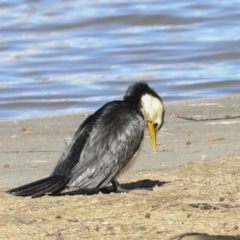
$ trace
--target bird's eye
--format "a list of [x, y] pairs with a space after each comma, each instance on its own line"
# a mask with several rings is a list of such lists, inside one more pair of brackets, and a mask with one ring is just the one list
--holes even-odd
[[155, 123], [153, 124], [155, 129], [159, 128], [158, 127], [158, 123]]

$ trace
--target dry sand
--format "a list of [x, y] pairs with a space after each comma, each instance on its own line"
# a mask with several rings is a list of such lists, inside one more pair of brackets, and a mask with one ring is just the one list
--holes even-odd
[[191, 240], [240, 239], [240, 156], [226, 156], [210, 161], [203, 159], [186, 164], [177, 168], [146, 172], [128, 173], [121, 177], [120, 182], [132, 188], [138, 186], [143, 187], [155, 185], [152, 191], [135, 190], [129, 193], [88, 195], [68, 195], [55, 197], [47, 196], [35, 199], [12, 196], [3, 192], [0, 193], [0, 210], [1, 216], [0, 239], [167, 239], [186, 232], [206, 233], [210, 235], [225, 235], [217, 237], [205, 235], [180, 236], [173, 239]]

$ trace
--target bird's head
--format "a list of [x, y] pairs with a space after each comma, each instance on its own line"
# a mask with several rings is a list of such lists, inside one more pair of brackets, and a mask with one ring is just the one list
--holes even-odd
[[150, 136], [153, 150], [154, 149], [156, 149], [157, 142], [156, 139], [156, 135], [162, 126], [164, 122], [164, 106], [161, 98], [154, 90], [149, 87], [147, 83], [143, 82], [136, 82], [128, 88], [127, 93], [126, 91], [125, 99], [129, 97], [136, 100], [141, 106], [142, 110]]

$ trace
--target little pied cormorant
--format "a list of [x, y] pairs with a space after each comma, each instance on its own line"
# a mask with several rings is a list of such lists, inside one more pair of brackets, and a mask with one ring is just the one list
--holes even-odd
[[156, 134], [162, 126], [164, 121], [164, 108], [163, 103], [159, 95], [144, 82], [136, 82], [128, 88], [122, 101], [113, 101], [107, 103], [93, 114], [88, 117], [80, 126], [69, 143], [64, 150], [59, 159], [53, 171], [49, 177], [9, 190], [8, 193], [20, 196], [27, 196], [38, 197], [50, 193], [54, 195], [58, 194], [67, 187], [77, 187], [81, 189], [97, 189], [100, 191], [111, 182], [116, 193], [124, 190], [120, 188], [117, 178], [131, 163], [136, 156], [144, 137], [144, 133], [146, 126], [148, 129], [153, 149], [156, 149]]

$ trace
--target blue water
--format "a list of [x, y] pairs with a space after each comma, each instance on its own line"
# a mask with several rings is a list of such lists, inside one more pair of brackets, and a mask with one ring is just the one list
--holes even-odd
[[106, 102], [115, 99], [121, 99], [128, 85], [136, 80], [146, 80], [162, 97], [164, 101], [168, 101], [208, 97], [213, 97], [239, 93], [240, 81], [240, 1], [186, 1], [140, 1], [136, 0], [128, 1], [124, 0], [114, 1], [107, 0], [95, 1], [67, 1], [45, 0], [34, 1], [6, 0], [0, 2], [0, 119], [12, 119], [24, 117], [33, 117], [52, 114], [93, 111]]

